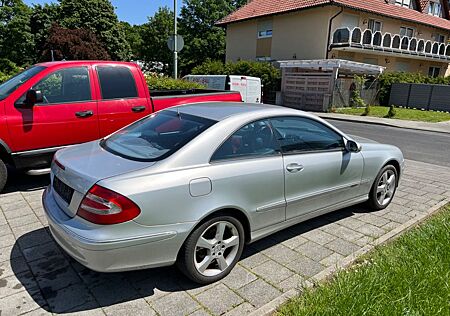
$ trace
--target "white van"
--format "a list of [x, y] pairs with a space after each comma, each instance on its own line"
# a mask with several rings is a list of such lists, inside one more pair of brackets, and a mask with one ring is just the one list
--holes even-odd
[[242, 97], [243, 102], [256, 103], [262, 103], [262, 87], [260, 78], [245, 76], [229, 75], [231, 76], [223, 75], [187, 75], [183, 79], [193, 82], [199, 83], [205, 86], [210, 89], [220, 90], [224, 90], [239, 91]]

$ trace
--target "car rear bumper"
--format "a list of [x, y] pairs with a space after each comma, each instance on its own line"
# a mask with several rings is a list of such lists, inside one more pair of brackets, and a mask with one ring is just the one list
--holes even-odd
[[95, 271], [102, 272], [116, 272], [166, 266], [173, 264], [176, 260], [178, 252], [195, 223], [186, 223], [171, 225], [150, 227], [140, 225], [132, 221], [117, 225], [94, 225], [77, 216], [73, 218], [69, 217], [56, 203], [53, 190], [50, 186], [43, 194], [43, 203], [51, 234], [59, 245], [72, 257], [83, 265]]

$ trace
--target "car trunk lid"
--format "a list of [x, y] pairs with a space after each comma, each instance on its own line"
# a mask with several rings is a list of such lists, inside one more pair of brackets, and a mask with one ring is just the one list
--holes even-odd
[[57, 152], [52, 167], [52, 187], [55, 193], [55, 200], [68, 216], [74, 217], [82, 200], [91, 187], [99, 181], [108, 178], [120, 175], [125, 173], [142, 169], [155, 164], [151, 162], [140, 162], [129, 160], [115, 155], [105, 150], [100, 146], [99, 141], [95, 141], [81, 145], [68, 148]]

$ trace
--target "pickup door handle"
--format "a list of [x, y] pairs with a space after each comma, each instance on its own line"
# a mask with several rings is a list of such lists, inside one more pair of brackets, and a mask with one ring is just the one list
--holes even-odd
[[87, 110], [89, 111], [83, 111], [77, 112], [75, 113], [76, 117], [81, 118], [85, 118], [93, 116], [93, 114], [94, 114], [92, 110]]
[[146, 106], [134, 106], [136, 107], [132, 107], [132, 111], [136, 113], [142, 112], [146, 110]]
[[296, 163], [293, 163], [286, 166], [287, 171], [291, 173], [295, 173], [303, 170], [304, 169], [303, 165], [300, 165]]

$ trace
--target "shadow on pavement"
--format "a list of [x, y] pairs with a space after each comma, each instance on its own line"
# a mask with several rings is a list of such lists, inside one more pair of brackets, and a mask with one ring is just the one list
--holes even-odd
[[50, 181], [50, 177], [48, 174], [44, 175], [36, 176], [30, 176], [18, 171], [14, 170], [8, 170], [9, 173], [8, 177], [8, 181], [5, 188], [1, 193], [12, 193], [18, 191], [26, 192], [30, 192], [44, 189], [45, 187], [49, 185]]
[[[62, 313], [88, 311], [100, 307], [106, 307], [144, 297], [149, 303], [168, 293], [190, 290], [194, 293], [200, 286], [188, 280], [174, 267], [168, 267], [129, 272], [108, 274], [95, 272], [86, 268], [71, 258], [55, 243], [50, 235], [48, 228], [43, 228], [23, 235], [16, 242], [13, 248], [11, 258], [11, 266], [15, 275], [35, 301], [39, 305], [50, 313]], [[356, 213], [366, 212], [363, 207], [359, 206], [345, 209], [319, 217], [291, 227], [247, 246], [244, 250], [241, 260], [291, 238], [350, 216]], [[14, 258], [18, 253], [22, 253], [27, 263]]]

